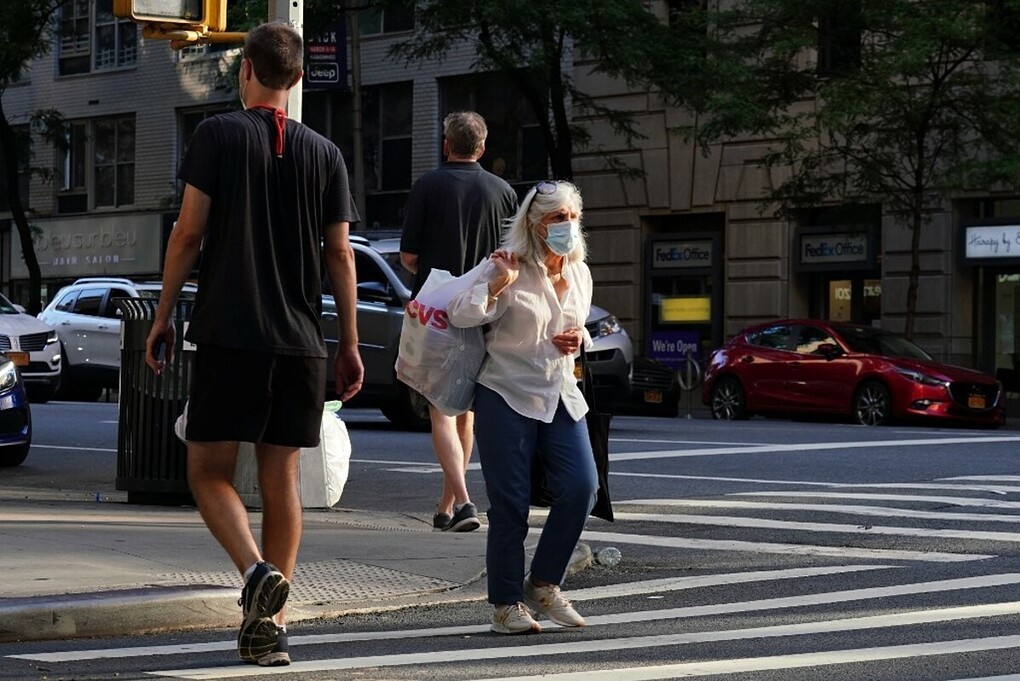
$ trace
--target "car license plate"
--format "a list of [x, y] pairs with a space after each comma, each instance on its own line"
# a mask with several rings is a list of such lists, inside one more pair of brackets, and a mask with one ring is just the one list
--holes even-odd
[[970, 395], [968, 398], [968, 407], [975, 409], [982, 409], [986, 408], [986, 398], [982, 395]]
[[663, 395], [661, 391], [655, 390], [645, 390], [644, 393], [644, 402], [652, 404], [661, 404], [663, 400]]
[[19, 351], [6, 351], [4, 354], [17, 366], [21, 367], [30, 365], [30, 357], [28, 353]]

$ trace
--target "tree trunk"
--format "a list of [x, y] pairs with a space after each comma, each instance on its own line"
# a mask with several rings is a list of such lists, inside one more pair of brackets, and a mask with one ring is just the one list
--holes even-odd
[[29, 299], [26, 306], [28, 313], [34, 315], [41, 311], [41, 271], [35, 251], [29, 223], [23, 207], [18, 180], [18, 153], [16, 137], [3, 109], [2, 97], [0, 97], [0, 153], [4, 161], [4, 169], [7, 182], [8, 201], [21, 243], [21, 251], [29, 276]]
[[912, 217], [911, 262], [908, 280], [904, 337], [908, 340], [913, 340], [914, 334], [920, 270], [920, 252], [921, 232], [924, 220], [921, 212], [922, 208], [918, 203], [914, 209]]

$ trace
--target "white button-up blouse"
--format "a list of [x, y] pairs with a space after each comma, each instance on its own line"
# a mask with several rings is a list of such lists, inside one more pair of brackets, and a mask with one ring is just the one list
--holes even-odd
[[592, 341], [584, 327], [591, 305], [592, 281], [589, 269], [584, 262], [564, 263], [561, 276], [569, 283], [562, 300], [557, 297], [544, 263], [520, 261], [518, 278], [492, 302], [488, 294], [488, 277], [495, 273], [492, 267], [485, 269], [478, 283], [453, 297], [447, 310], [451, 323], [459, 327], [485, 325], [486, 356], [476, 382], [500, 394], [511, 408], [524, 416], [551, 424], [560, 400], [574, 420], [580, 420], [589, 410], [574, 374], [574, 357], [563, 354], [552, 342], [553, 336], [573, 327], [582, 329], [586, 349]]

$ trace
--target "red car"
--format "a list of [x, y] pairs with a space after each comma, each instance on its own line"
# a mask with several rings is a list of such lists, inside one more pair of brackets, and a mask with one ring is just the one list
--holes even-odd
[[711, 355], [702, 386], [702, 399], [716, 419], [743, 419], [759, 412], [848, 415], [862, 425], [879, 425], [894, 420], [922, 418], [997, 427], [1004, 423], [1004, 394], [1000, 382], [979, 371], [939, 363], [916, 345], [889, 332], [866, 326], [811, 320], [780, 320], [747, 328]]

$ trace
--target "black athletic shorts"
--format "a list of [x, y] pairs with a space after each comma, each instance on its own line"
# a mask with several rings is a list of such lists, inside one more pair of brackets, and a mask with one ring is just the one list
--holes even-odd
[[210, 346], [198, 346], [192, 367], [186, 437], [197, 442], [240, 441], [292, 447], [314, 447], [319, 443], [325, 392], [326, 359], [265, 353]]

